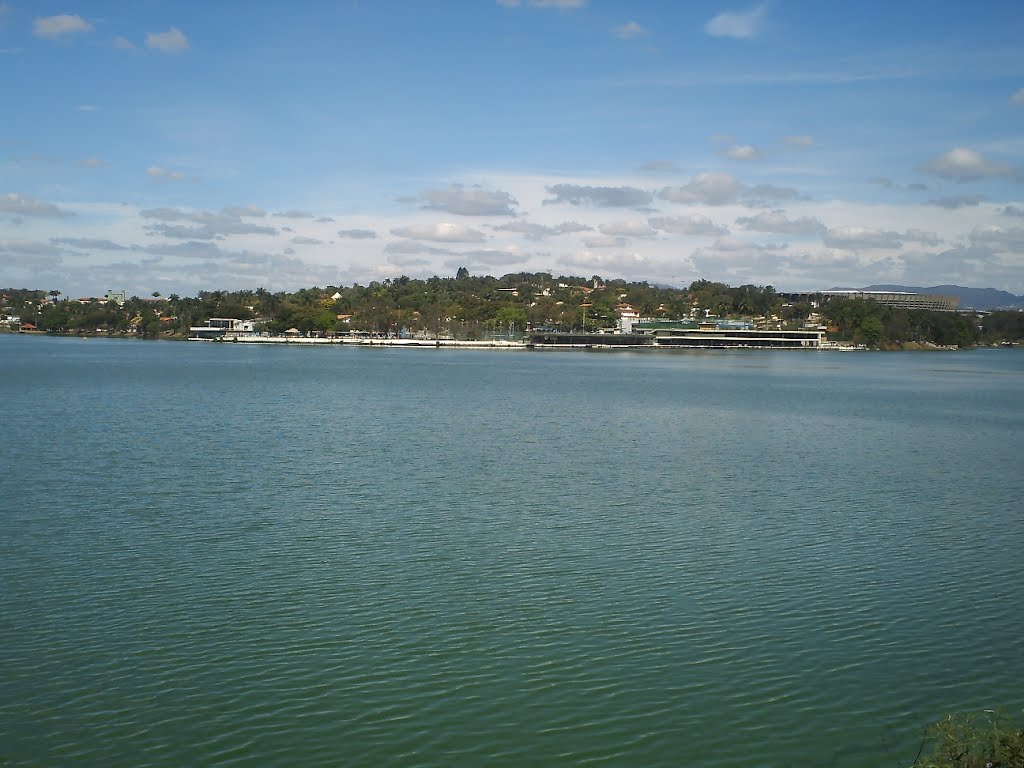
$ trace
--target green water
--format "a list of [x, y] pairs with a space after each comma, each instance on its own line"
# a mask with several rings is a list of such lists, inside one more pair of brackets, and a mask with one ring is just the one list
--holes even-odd
[[585, 353], [275, 348], [0, 336], [0, 763], [7, 765], [349, 765], [900, 766], [913, 762], [923, 726], [953, 709], [1024, 706], [1024, 544], [1022, 451], [1024, 355], [1014, 351], [904, 354], [785, 352]]

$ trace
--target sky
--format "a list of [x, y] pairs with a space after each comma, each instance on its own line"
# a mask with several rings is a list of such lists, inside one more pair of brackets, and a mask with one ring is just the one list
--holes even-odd
[[275, 291], [369, 283], [395, 277], [539, 271], [685, 286], [699, 278], [795, 291], [887, 284], [992, 287], [1024, 295], [1024, 4], [1000, 0], [831, 3], [775, 0], [760, 3], [584, 0], [348, 0], [181, 2], [177, 0], [1, 0], [0, 5], [0, 287], [51, 289], [73, 298], [121, 290], [137, 296], [264, 288]]

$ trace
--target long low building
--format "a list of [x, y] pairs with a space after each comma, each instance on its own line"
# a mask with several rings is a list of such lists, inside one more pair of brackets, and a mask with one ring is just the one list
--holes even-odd
[[939, 311], [956, 311], [960, 300], [954, 296], [931, 294], [922, 294], [910, 292], [852, 290], [830, 290], [814, 292], [780, 292], [779, 295], [792, 302], [812, 302], [819, 299], [840, 298], [861, 299], [895, 307]]
[[663, 321], [635, 324], [632, 334], [616, 334], [537, 332], [529, 334], [527, 344], [533, 348], [556, 347], [651, 348], [757, 348], [820, 349], [825, 339], [824, 330], [800, 330], [754, 329], [750, 323], [721, 321], [715, 322]]

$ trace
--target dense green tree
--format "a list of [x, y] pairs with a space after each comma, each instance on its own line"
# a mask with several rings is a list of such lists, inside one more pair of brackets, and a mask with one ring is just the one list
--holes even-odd
[[950, 715], [928, 729], [922, 755], [913, 764], [918, 768], [1024, 768], [1024, 729], [1009, 721], [1007, 717], [997, 712], [988, 711], [978, 714], [964, 714]]

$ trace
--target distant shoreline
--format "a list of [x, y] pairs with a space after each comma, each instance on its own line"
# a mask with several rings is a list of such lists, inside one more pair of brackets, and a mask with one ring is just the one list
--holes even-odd
[[[257, 337], [253, 338], [201, 340], [208, 344], [265, 344], [295, 346], [351, 346], [380, 348], [451, 349], [492, 349], [537, 351], [546, 350], [643, 351], [675, 351], [671, 349], [659, 348], [631, 347], [623, 348], [612, 345], [601, 344], [598, 338], [592, 343], [531, 346], [525, 343], [503, 340], [399, 339], [337, 337], [333, 338], [303, 337], [290, 338], [280, 337]], [[10, 335], [89, 339], [115, 339], [145, 341], [189, 341], [189, 337], [178, 334], [147, 338], [132, 333], [81, 333], [38, 331], [20, 331], [0, 329], [0, 334]], [[891, 343], [862, 350], [888, 352], [913, 351], [930, 352], [967, 351], [974, 349], [1017, 349], [1020, 345], [1012, 343], [1003, 343], [966, 347], [946, 346], [917, 342]], [[780, 351], [780, 349], [738, 347], [679, 347], [678, 350], [687, 350], [746, 349], [756, 351]], [[852, 346], [837, 348], [811, 348], [796, 350], [817, 352], [852, 351]]]

